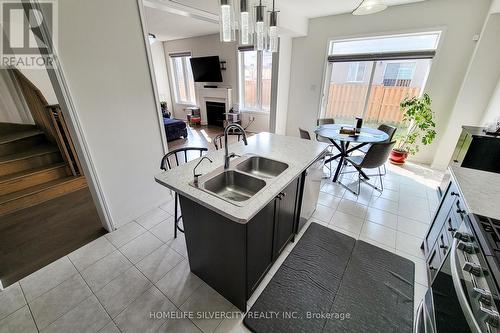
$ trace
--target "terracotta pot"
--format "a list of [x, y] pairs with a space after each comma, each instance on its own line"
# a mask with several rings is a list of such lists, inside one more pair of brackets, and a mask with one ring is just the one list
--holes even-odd
[[389, 159], [391, 163], [395, 164], [400, 165], [404, 164], [408, 156], [408, 153], [404, 151], [394, 150], [394, 148], [391, 152]]

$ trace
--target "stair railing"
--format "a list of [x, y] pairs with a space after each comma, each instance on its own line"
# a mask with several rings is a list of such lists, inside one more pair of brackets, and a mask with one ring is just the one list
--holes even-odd
[[82, 171], [80, 162], [78, 156], [76, 152], [75, 147], [67, 126], [64, 116], [60, 107], [57, 103], [56, 105], [48, 105], [47, 108], [49, 114], [52, 121], [52, 127], [56, 135], [56, 141], [58, 145], [62, 155], [65, 161], [68, 165], [70, 169], [73, 176], [78, 176], [82, 175]]

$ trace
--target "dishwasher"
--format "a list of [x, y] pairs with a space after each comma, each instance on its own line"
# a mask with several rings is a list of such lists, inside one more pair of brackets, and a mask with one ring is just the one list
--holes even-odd
[[316, 207], [323, 177], [323, 170], [325, 155], [323, 155], [308, 167], [302, 175], [301, 184], [302, 188], [300, 192], [301, 198], [300, 202], [301, 202], [299, 218], [297, 225], [297, 233], [301, 230], [306, 223], [311, 217], [316, 209]]

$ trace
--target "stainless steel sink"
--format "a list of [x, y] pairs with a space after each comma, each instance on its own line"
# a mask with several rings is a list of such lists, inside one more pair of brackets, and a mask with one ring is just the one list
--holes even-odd
[[204, 182], [202, 185], [203, 189], [223, 199], [235, 202], [241, 202], [249, 199], [266, 186], [266, 181], [232, 170], [228, 170], [218, 174]]
[[288, 168], [288, 164], [259, 156], [252, 156], [236, 166], [236, 169], [241, 171], [258, 177], [265, 178], [273, 178], [279, 175], [283, 172]]

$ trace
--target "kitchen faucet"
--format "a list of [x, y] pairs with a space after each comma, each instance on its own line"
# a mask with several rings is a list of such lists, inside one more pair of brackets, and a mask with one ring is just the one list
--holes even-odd
[[224, 160], [224, 170], [226, 170], [229, 168], [230, 160], [231, 158], [236, 156], [236, 154], [234, 153], [229, 154], [228, 149], [228, 138], [229, 130], [231, 129], [235, 129], [239, 131], [243, 137], [243, 142], [244, 140], [245, 145], [248, 145], [247, 141], [247, 137], [245, 131], [242, 126], [241, 126], [237, 124], [230, 124], [225, 128], [224, 133], [224, 147], [225, 151]]

